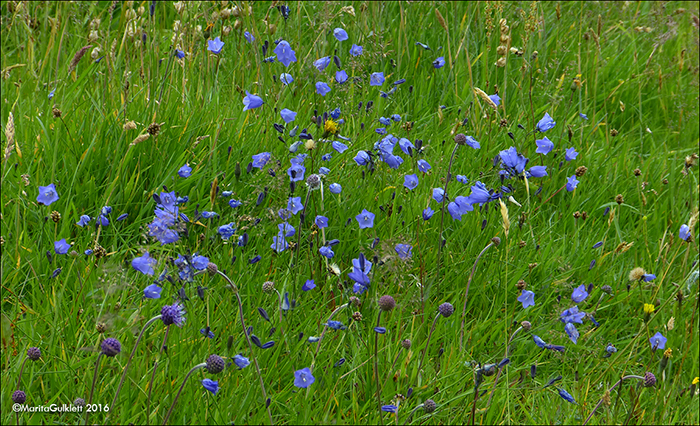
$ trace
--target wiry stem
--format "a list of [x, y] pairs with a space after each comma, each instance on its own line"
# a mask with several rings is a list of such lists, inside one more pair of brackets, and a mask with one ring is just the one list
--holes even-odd
[[421, 403], [414, 408], [406, 419], [403, 425], [407, 425], [416, 411], [419, 409], [424, 407], [424, 403]]
[[464, 303], [463, 307], [460, 334], [460, 352], [463, 348], [464, 329], [467, 301], [470, 285], [472, 280], [478, 263], [483, 254], [487, 251], [490, 247], [496, 244], [492, 241], [480, 252], [475, 261], [471, 272], [468, 281], [465, 292], [464, 299]]
[[[266, 402], [266, 407], [270, 423], [272, 425], [274, 424], [267, 400], [268, 399], [264, 385], [264, 383], [257, 359], [253, 350], [252, 344], [245, 325], [243, 311], [243, 307], [241, 298], [237, 287], [227, 275], [220, 271], [216, 272], [227, 281], [235, 294], [239, 308], [239, 313], [241, 324], [256, 370], [264, 398]], [[206, 271], [201, 271], [202, 273]]]
[[328, 328], [328, 322], [331, 321], [335, 314], [348, 306], [348, 302], [344, 304], [339, 306], [333, 311], [332, 312], [329, 317], [318, 341], [316, 349], [314, 353], [314, 361], [320, 349], [321, 343], [326, 332]]
[[21, 379], [24, 367], [26, 363], [27, 359], [27, 357], [25, 357], [22, 364], [19, 372], [17, 385], [16, 390], [19, 390], [21, 383]]
[[455, 144], [451, 157], [446, 177], [445, 184], [443, 192], [443, 200], [441, 208], [441, 217], [439, 233], [438, 251], [437, 266], [436, 282], [438, 281], [440, 276], [441, 262], [441, 254], [443, 243], [443, 229], [445, 208], [445, 204], [447, 200], [447, 188], [449, 183], [451, 179], [451, 170], [456, 153], [459, 146], [458, 144]]
[[[104, 353], [100, 352], [97, 359], [95, 364], [95, 368], [93, 376], [93, 381], [92, 385], [87, 404], [88, 406], [91, 404], [96, 384], [97, 377], [99, 370], [99, 365], [101, 358], [103, 354]], [[86, 413], [85, 420], [85, 424], [86, 426], [90, 423], [88, 423], [90, 412], [91, 411], [87, 411]]]
[[421, 359], [418, 368], [418, 374], [420, 374], [421, 368], [424, 361], [425, 356], [428, 351], [430, 339], [435, 328], [435, 325], [437, 321], [441, 314], [439, 312], [434, 319], [434, 320], [430, 329], [428, 337], [426, 342], [426, 346], [421, 357]]
[[206, 363], [200, 363], [192, 368], [188, 373], [183, 381], [183, 382], [168, 412], [163, 421], [163, 425], [166, 425], [168, 420], [181, 393], [186, 383], [191, 375], [198, 369], [206, 367]]
[[[380, 424], [383, 424], [383, 420], [381, 414], [381, 404], [380, 387], [378, 367], [378, 337], [379, 333], [375, 331], [375, 346], [374, 361], [375, 379], [377, 386], [377, 392], [376, 397], [377, 395], [378, 408], [380, 412], [379, 420], [380, 418]], [[382, 311], [380, 310], [377, 320], [377, 326], [379, 328]]]
[[[154, 379], [155, 377], [158, 364], [158, 359], [156, 359], [154, 365], [151, 379], [149, 385], [149, 390], [147, 400], [147, 405], [146, 424], [149, 425], [150, 421], [150, 405], [151, 397], [153, 386]], [[161, 355], [165, 347], [169, 332], [170, 327], [169, 324], [166, 328], [165, 335], [160, 349], [159, 356]]]
[[[489, 408], [498, 382], [504, 368], [499, 368], [498, 372], [491, 391], [487, 404], [486, 410], [484, 414], [485, 415]], [[515, 337], [523, 328], [522, 326], [514, 331], [508, 342], [505, 353], [504, 358], [507, 358], [509, 355], [510, 345]]]
[[124, 382], [128, 369], [137, 349], [138, 346], [147, 328], [154, 322], [159, 319], [161, 319], [162, 315], [157, 315], [151, 319], [146, 323], [142, 329], [132, 350], [132, 351], [122, 375], [117, 389], [112, 401], [110, 408], [115, 408], [115, 404], [117, 400], [119, 394]]
[[[645, 380], [645, 378], [640, 376], [634, 375], [629, 375], [623, 377], [610, 388], [609, 388], [607, 392], [611, 392], [626, 379], [632, 379]], [[590, 420], [594, 414], [603, 402], [603, 398], [602, 397], [582, 425], [585, 426]]]

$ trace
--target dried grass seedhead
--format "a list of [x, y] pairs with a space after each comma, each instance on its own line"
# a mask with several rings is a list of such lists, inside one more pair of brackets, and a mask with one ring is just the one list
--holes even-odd
[[88, 45], [81, 48], [81, 49], [77, 51], [70, 63], [68, 72], [69, 74], [73, 72], [84, 55], [91, 47], [92, 49], [92, 45]]
[[481, 89], [475, 86], [474, 90], [475, 94], [495, 110], [498, 108], [494, 101]]
[[3, 161], [7, 161], [7, 160], [11, 154], [15, 147], [15, 132], [14, 117], [11, 111], [8, 116], [8, 120], [6, 124], [5, 130], [5, 134], [7, 141], [7, 145], [4, 154]]

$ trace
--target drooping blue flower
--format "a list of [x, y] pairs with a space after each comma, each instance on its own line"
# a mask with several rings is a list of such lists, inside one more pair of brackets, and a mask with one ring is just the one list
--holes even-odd
[[682, 224], [679, 231], [679, 238], [684, 241], [689, 242], [691, 238], [691, 234], [689, 226], [686, 224]]
[[319, 253], [323, 256], [329, 259], [333, 258], [334, 257], [334, 253], [331, 247], [324, 245], [319, 248]]
[[328, 320], [327, 324], [326, 325], [330, 328], [336, 330], [345, 330], [347, 327], [343, 325], [341, 321]]
[[661, 350], [665, 349], [665, 345], [667, 341], [667, 338], [663, 336], [660, 332], [658, 332], [653, 336], [651, 337], [649, 341], [653, 350], [661, 349]]
[[354, 161], [360, 166], [363, 166], [367, 164], [370, 160], [370, 158], [366, 151], [358, 151], [357, 155], [354, 157]]
[[539, 336], [535, 335], [533, 335], [533, 339], [537, 346], [544, 349], [547, 345]]
[[229, 223], [218, 228], [217, 231], [222, 238], [223, 240], [227, 240], [232, 236], [233, 236], [236, 230], [233, 226], [233, 223]]
[[111, 213], [113, 210], [111, 206], [103, 206], [101, 210], [101, 215], [107, 216], [107, 215], [111, 214]]
[[563, 389], [559, 388], [558, 387], [558, 392], [561, 397], [568, 402], [575, 404], [577, 404], [573, 396]]
[[175, 53], [176, 57], [179, 59], [184, 59], [185, 57], [185, 52], [177, 49], [176, 48]]
[[551, 141], [545, 136], [543, 139], [537, 140], [536, 139], [537, 150], [536, 148], [536, 153], [547, 155], [553, 148], [554, 146], [553, 142]]
[[423, 211], [422, 216], [424, 221], [426, 221], [430, 219], [433, 216], [434, 212], [430, 207], [428, 207]]
[[146, 251], [141, 257], [137, 257], [132, 260], [132, 267], [136, 270], [146, 275], [154, 275], [154, 268], [157, 263], [156, 259], [150, 257], [149, 252]]
[[231, 208], [236, 208], [242, 205], [242, 202], [238, 200], [232, 199], [230, 199], [228, 203], [229, 204]]
[[571, 148], [567, 148], [565, 152], [565, 157], [566, 161], [570, 161], [575, 160], [578, 155], [578, 151], [577, 153], [574, 147], [569, 147]]
[[353, 44], [349, 52], [352, 56], [358, 56], [362, 54], [363, 53], [363, 49], [362, 46], [359, 46], [355, 44]]
[[322, 229], [328, 227], [328, 218], [324, 216], [318, 215], [315, 219], [315, 224], [316, 224], [318, 228]]
[[477, 181], [475, 185], [471, 186], [472, 191], [468, 198], [468, 204], [483, 204], [491, 200], [491, 195], [484, 184], [479, 181]]
[[201, 383], [205, 389], [216, 395], [219, 390], [219, 388], [218, 381], [214, 381], [210, 379], [203, 379]]
[[515, 174], [520, 175], [523, 171], [528, 161], [523, 155], [518, 153], [516, 147], [511, 147], [507, 150], [500, 151], [499, 155], [503, 164], [507, 170], [511, 171]]
[[326, 167], [323, 166], [319, 168], [319, 174], [322, 175], [326, 176], [330, 173], [330, 169]]
[[291, 74], [286, 73], [282, 73], [281, 75], [280, 73], [280, 80], [283, 84], [287, 85], [291, 84], [294, 80], [294, 79]]
[[332, 119], [336, 120], [340, 117], [341, 113], [341, 111], [339, 107], [337, 107], [329, 113]]
[[562, 312], [560, 316], [560, 320], [565, 323], [578, 323], [582, 325], [583, 321], [582, 321], [586, 314], [585, 312], [580, 312], [577, 306], [568, 309]]
[[321, 94], [319, 95], [324, 96], [330, 92], [331, 90], [327, 83], [323, 82], [317, 82], [315, 86], [316, 88], [316, 93]]
[[49, 101], [50, 100], [54, 97], [56, 89], [55, 88], [51, 90], [48, 96]]
[[306, 292], [307, 291], [314, 289], [316, 287], [315, 283], [313, 279], [310, 279], [309, 281], [308, 279], [302, 287], [302, 290]]
[[332, 183], [329, 187], [329, 191], [334, 194], [338, 194], [342, 192], [342, 187], [340, 184], [336, 183]]
[[290, 177], [290, 181], [293, 182], [300, 181], [304, 179], [305, 170], [306, 170], [304, 166], [300, 164], [292, 164], [288, 170], [287, 173]]
[[335, 38], [339, 41], [344, 41], [348, 39], [349, 38], [347, 33], [344, 29], [340, 28], [335, 28], [334, 30], [334, 34]]
[[432, 63], [434, 68], [437, 69], [442, 68], [445, 64], [445, 58], [441, 56], [442, 57], [439, 57]]
[[279, 235], [273, 237], [273, 243], [270, 247], [278, 253], [283, 252], [288, 247], [288, 243], [287, 243], [283, 234], [277, 234]]
[[385, 79], [383, 72], [376, 72], [371, 74], [370, 79], [370, 86], [380, 86], [384, 83]]
[[281, 40], [277, 45], [273, 52], [277, 55], [277, 60], [281, 63], [288, 68], [291, 62], [296, 62], [297, 60], [295, 52], [287, 41]]
[[294, 374], [295, 378], [294, 382], [294, 386], [301, 388], [307, 388], [314, 383], [315, 379], [308, 367], [295, 371]]
[[643, 280], [646, 282], [649, 282], [655, 279], [656, 277], [656, 275], [654, 274], [643, 274], [642, 279]]
[[548, 113], [545, 113], [545, 114], [541, 120], [537, 123], [537, 130], [541, 132], [545, 132], [555, 127], [556, 123]]
[[200, 329], [200, 333], [206, 337], [212, 339], [216, 338], [215, 337], [215, 334], [208, 328], [210, 327], [207, 327], [203, 329]]
[[335, 79], [337, 83], [341, 84], [345, 83], [348, 79], [348, 75], [346, 71], [342, 70], [338, 70], [335, 74]]
[[208, 47], [207, 49], [214, 54], [220, 54], [222, 50], [225, 43], [217, 36], [214, 40], [208, 40]]
[[197, 270], [204, 270], [207, 266], [209, 262], [209, 260], [207, 257], [196, 254], [192, 257], [192, 266]]
[[244, 97], [243, 101], [244, 107], [243, 111], [244, 111], [260, 107], [264, 104], [262, 98], [256, 95], [253, 95], [246, 91], [246, 97]]
[[55, 185], [53, 183], [46, 186], [39, 186], [39, 194], [36, 200], [39, 204], [42, 204], [46, 206], [50, 205], [59, 199]]
[[438, 203], [442, 203], [443, 201], [444, 193], [444, 189], [440, 188], [433, 188], [432, 194], [432, 198]]
[[488, 96], [494, 103], [497, 107], [500, 106], [501, 97], [497, 94], [493, 94], [495, 95], [490, 95]]
[[463, 175], [457, 175], [455, 179], [459, 182], [463, 184], [468, 184], [469, 180]]
[[405, 260], [406, 260], [412, 257], [412, 246], [408, 244], [398, 244], [395, 246], [395, 250], [400, 259]]
[[588, 120], [588, 119], [587, 115], [583, 114], [584, 113], [579, 113], [579, 115], [582, 119], [587, 120]]
[[568, 178], [566, 186], [567, 191], [570, 192], [574, 190], [577, 186], [579, 182], [579, 181], [576, 177], [576, 175], [572, 175], [572, 176]]
[[67, 243], [65, 239], [62, 239], [58, 241], [55, 241], [54, 245], [54, 249], [56, 254], [67, 254], [69, 249], [70, 249], [71, 245]]
[[332, 148], [338, 152], [338, 153], [342, 153], [349, 148], [348, 147], [348, 146], [340, 142], [336, 141], [332, 141]]
[[364, 209], [361, 213], [356, 216], [356, 220], [358, 221], [360, 229], [372, 228], [374, 224], [375, 214], [372, 213]]
[[385, 126], [389, 126], [391, 124], [391, 120], [388, 118], [384, 117], [380, 117], [379, 120], [380, 123]]
[[419, 181], [417, 176], [416, 174], [412, 174], [410, 175], [405, 175], [404, 180], [404, 185], [407, 189], [411, 190], [415, 189], [418, 185]]
[[534, 306], [535, 304], [534, 300], [535, 294], [534, 292], [526, 290], [524, 290], [521, 295], [516, 300], [522, 303], [523, 310], [529, 307], [530, 306]]
[[579, 303], [586, 299], [589, 295], [584, 284], [582, 284], [576, 288], [573, 292], [571, 297], [572, 299], [575, 303]]
[[398, 407], [394, 405], [383, 405], [381, 408], [382, 411], [391, 413], [395, 413], [398, 409]]
[[547, 166], [532, 166], [528, 171], [531, 176], [532, 177], [536, 178], [540, 178], [548, 175], [547, 170], [546, 172]]
[[252, 43], [255, 41], [255, 37], [248, 31], [245, 31], [244, 34], [245, 39], [250, 43]]
[[252, 167], [262, 169], [270, 159], [271, 157], [271, 153], [267, 152], [263, 152], [252, 156], [253, 161], [252, 163]]
[[81, 215], [80, 218], [80, 220], [75, 224], [81, 227], [83, 227], [89, 223], [91, 219], [90, 216], [86, 215]]
[[466, 136], [466, 145], [467, 145], [474, 149], [480, 149], [480, 144], [476, 139], [471, 136]]
[[155, 283], [148, 286], [144, 289], [144, 297], [150, 299], [159, 299], [161, 296], [162, 288], [156, 284]]
[[573, 323], [566, 323], [565, 328], [565, 330], [572, 342], [576, 344], [579, 336], [580, 335]]
[[294, 121], [297, 115], [297, 113], [286, 108], [285, 108], [280, 111], [280, 114], [283, 120], [287, 123]]
[[425, 160], [424, 159], [420, 159], [417, 163], [419, 171], [425, 173], [429, 170], [431, 169], [431, 165]]
[[295, 215], [301, 211], [304, 207], [302, 202], [301, 201], [301, 197], [290, 197], [288, 201], [288, 204], [287, 209], [290, 211]]
[[330, 56], [326, 56], [328, 57], [323, 57], [315, 61], [314, 61], [313, 65], [320, 71], [322, 71], [330, 64], [331, 60]]
[[239, 354], [236, 354], [232, 359], [234, 364], [240, 369], [247, 367], [250, 363], [249, 359]]
[[374, 327], [374, 331], [379, 334], [385, 334], [387, 331], [385, 327]]
[[186, 164], [180, 168], [178, 172], [178, 175], [183, 178], [187, 178], [191, 176], [192, 168], [187, 164]]
[[[406, 138], [400, 138], [398, 142], [400, 149], [407, 155], [411, 155], [411, 151], [415, 151], [415, 147], [413, 143], [409, 140]], [[392, 147], [393, 149], [393, 144]]]

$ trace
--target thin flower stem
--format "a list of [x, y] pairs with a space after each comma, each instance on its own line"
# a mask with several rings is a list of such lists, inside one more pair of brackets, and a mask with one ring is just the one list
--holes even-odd
[[462, 319], [460, 333], [460, 352], [463, 348], [463, 344], [464, 330], [465, 319], [468, 296], [470, 285], [472, 280], [478, 263], [483, 254], [492, 246], [495, 244], [491, 241], [480, 253], [477, 257], [474, 263], [472, 270], [470, 274], [465, 292], [463, 309], [462, 314]]
[[561, 191], [563, 189], [566, 187], [566, 184], [564, 185], [556, 191], [549, 197], [543, 202], [533, 210], [533, 213], [537, 211], [541, 206], [545, 204]]
[[418, 368], [418, 374], [420, 374], [421, 368], [423, 364], [426, 355], [428, 351], [430, 339], [435, 328], [436, 323], [441, 314], [439, 312], [435, 317], [429, 332], [428, 337], [426, 342], [426, 346], [421, 357], [421, 359]]
[[[381, 406], [380, 387], [378, 367], [378, 337], [379, 333], [375, 331], [375, 346], [374, 361], [375, 379], [377, 386], [377, 395], [376, 393], [377, 398], [378, 406], [380, 414], [379, 417], [380, 424], [384, 425], [383, 424], [383, 419], [381, 413]], [[379, 328], [382, 311], [380, 310], [378, 315], [377, 322], [377, 326]]]
[[268, 397], [265, 390], [264, 383], [257, 359], [253, 350], [252, 344], [245, 325], [243, 311], [243, 307], [241, 298], [237, 287], [228, 276], [221, 271], [216, 272], [225, 279], [230, 285], [236, 296], [239, 309], [239, 314], [244, 335], [248, 344], [249, 348], [257, 373], [264, 398], [266, 402], [266, 407], [269, 419], [271, 425], [275, 425], [267, 402]]
[[[315, 359], [320, 349], [323, 338], [328, 328], [328, 322], [331, 321], [335, 314], [348, 306], [348, 302], [344, 304], [339, 306], [330, 314], [319, 339], [316, 349], [314, 353], [314, 365], [315, 363]], [[313, 371], [313, 363], [312, 366], [311, 370]]]
[[415, 412], [419, 409], [424, 407], [424, 403], [420, 403], [422, 404], [417, 405], [411, 412], [407, 418], [404, 422], [403, 425], [407, 425], [410, 421]]
[[168, 420], [181, 393], [190, 376], [198, 369], [206, 367], [206, 363], [200, 363], [193, 367], [187, 374], [174, 400], [168, 412], [163, 421], [163, 425], [166, 425]]
[[[611, 392], [626, 379], [633, 379], [644, 380], [644, 377], [639, 376], [635, 375], [629, 375], [623, 377], [610, 388], [607, 391], [608, 393]], [[603, 402], [603, 397], [600, 400], [583, 423], [582, 426], [585, 426], [590, 420], [594, 414]]]
[[[95, 364], [95, 368], [93, 376], [93, 381], [92, 385], [87, 404], [88, 406], [91, 404], [96, 384], [97, 376], [98, 374], [100, 361], [104, 353], [100, 352], [97, 359]], [[85, 420], [85, 424], [86, 426], [90, 423], [88, 423], [89, 419], [90, 411], [86, 412]]]
[[134, 346], [125, 368], [121, 377], [120, 382], [117, 389], [112, 401], [110, 408], [114, 409], [119, 394], [122, 387], [129, 367], [134, 356], [138, 346], [147, 328], [154, 322], [159, 319], [161, 319], [162, 315], [157, 315], [151, 319], [145, 324], [140, 333]]
[[27, 359], [27, 357], [25, 357], [23, 361], [19, 372], [17, 385], [16, 390], [19, 390], [21, 383], [21, 379], [24, 367], [26, 363]]
[[[147, 400], [146, 425], [150, 425], [150, 405], [151, 397], [153, 386], [154, 379], [155, 377], [158, 364], [158, 359], [156, 359], [154, 365], [151, 379], [149, 385], [149, 390]], [[163, 353], [169, 333], [170, 325], [167, 325], [165, 335], [160, 349], [159, 356]]]
[[446, 177], [445, 184], [443, 192], [443, 200], [441, 208], [441, 217], [439, 233], [438, 249], [437, 268], [437, 272], [435, 282], [438, 282], [440, 276], [441, 262], [441, 254], [443, 243], [443, 229], [445, 208], [445, 204], [447, 200], [447, 188], [449, 183], [451, 179], [451, 170], [456, 153], [459, 146], [456, 142], [452, 153]]
[[[498, 372], [491, 391], [489, 397], [485, 411], [484, 415], [486, 415], [491, 403], [494, 392], [503, 370], [503, 368], [499, 368]], [[516, 336], [523, 328], [522, 326], [513, 332], [508, 342], [505, 353], [504, 358], [509, 357], [510, 345]]]

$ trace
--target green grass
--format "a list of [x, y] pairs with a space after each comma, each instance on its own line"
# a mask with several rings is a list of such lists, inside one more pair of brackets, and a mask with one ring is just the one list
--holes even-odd
[[[247, 3], [203, 2], [187, 4], [179, 15], [171, 3], [158, 3], [151, 19], [148, 2], [116, 5], [110, 18], [110, 2], [1, 3], [2, 129], [14, 118], [14, 147], [5, 159], [9, 131], [2, 138], [2, 423], [79, 423], [86, 413], [12, 413], [11, 399], [28, 346], [42, 348], [42, 359], [25, 364], [20, 383], [30, 405], [66, 404], [89, 395], [100, 341], [109, 336], [121, 340], [122, 354], [101, 360], [93, 402], [110, 406], [110, 412], [91, 414], [90, 422], [161, 424], [188, 370], [212, 354], [249, 357], [252, 365], [238, 371], [233, 365], [217, 376], [200, 369], [190, 377], [169, 422], [268, 423], [265, 401], [239, 317], [236, 297], [222, 278], [201, 275], [185, 285], [187, 320], [182, 328], [170, 327], [166, 351], [159, 355], [166, 328], [158, 321], [144, 333], [115, 407], [110, 405], [141, 327], [175, 298], [181, 285], [168, 259], [197, 251], [227, 273], [239, 288], [246, 323], [262, 341], [275, 340], [273, 349], [254, 349], [275, 423], [405, 423], [412, 409], [429, 398], [438, 403], [436, 412], [415, 411], [411, 423], [583, 423], [606, 390], [624, 375], [656, 374], [656, 387], [644, 388], [629, 380], [615, 390], [590, 423], [699, 423], [700, 417], [693, 381], [698, 375], [698, 244], [678, 239], [680, 224], [690, 224], [694, 239], [698, 234], [698, 166], [690, 165], [699, 143], [697, 3], [467, 3], [445, 2], [291, 3], [288, 21], [268, 2], [252, 4], [252, 15], [222, 17], [224, 8], [248, 9]], [[492, 158], [512, 146], [549, 172], [547, 178], [509, 179], [515, 204], [504, 199], [510, 224], [507, 230], [497, 200], [454, 221], [445, 211], [443, 252], [439, 255], [441, 213], [431, 188], [444, 187], [456, 132], [478, 139], [482, 149], [458, 148], [451, 175], [466, 175], [470, 184], [449, 181], [448, 196], [467, 196], [477, 179], [497, 191], [502, 184]], [[301, 235], [299, 251], [272, 252], [270, 246], [289, 196], [289, 129], [307, 127], [318, 143], [305, 162], [308, 174], [328, 166], [323, 195], [311, 193], [304, 226], [296, 215], [289, 221]], [[220, 218], [189, 223], [177, 243], [162, 245], [147, 234], [156, 202], [164, 187], [190, 199], [179, 209], [192, 219], [196, 209], [218, 212]], [[424, 144], [423, 154], [407, 155], [397, 171], [376, 160], [374, 173], [352, 161], [358, 150], [370, 150], [378, 139], [379, 117], [402, 115], [386, 131]], [[352, 297], [351, 260], [362, 252], [373, 263], [370, 286], [359, 308], [348, 307], [335, 314], [348, 330], [327, 330], [317, 356], [309, 336], [320, 336], [331, 312]], [[570, 341], [558, 316], [572, 305], [572, 289], [591, 282], [594, 288], [579, 309], [595, 313], [599, 328], [584, 320], [577, 345]], [[334, 152], [310, 117], [340, 107], [340, 133], [352, 139], [345, 153]], [[387, 293], [397, 300], [397, 309], [382, 315], [378, 351], [381, 405], [399, 405], [398, 419], [379, 410], [374, 365], [377, 299]], [[496, 376], [484, 377], [475, 403], [474, 387], [477, 366], [501, 362], [509, 339], [523, 320], [532, 322], [532, 330], [517, 333], [489, 405]], [[278, 62], [264, 64], [260, 44], [280, 38], [288, 40], [299, 60], [287, 69]], [[546, 111], [558, 124], [546, 133], [555, 149], [546, 156], [536, 153], [534, 127]], [[340, 239], [329, 262], [317, 253], [323, 237], [312, 221], [321, 214], [330, 218], [324, 239]], [[351, 79], [341, 87], [334, 82], [335, 64], [319, 73], [312, 62], [336, 54]], [[216, 228], [231, 222], [251, 239], [245, 249], [221, 240]], [[499, 19], [506, 19], [515, 53], [507, 53], [505, 67], [498, 67]], [[161, 300], [143, 299], [143, 291], [167, 266], [175, 284], [164, 282]], [[105, 205], [113, 206], [109, 227], [75, 226], [81, 215], [97, 216]], [[155, 278], [132, 269], [131, 261], [145, 251], [158, 260]], [[281, 316], [279, 296], [262, 293], [265, 280], [297, 302], [295, 308]], [[49, 207], [37, 204], [38, 187], [54, 183], [61, 198]], [[310, 366], [317, 381], [306, 390], [293, 387], [294, 371]], [[673, 353], [664, 368], [662, 351], [652, 352], [648, 339], [660, 331]], [[502, 243], [485, 251], [476, 269], [464, 312], [464, 291], [476, 257], [496, 235]], [[282, 107], [299, 113], [283, 135], [274, 130]], [[535, 305], [524, 310], [517, 300], [519, 279], [535, 294]], [[220, 56], [209, 54], [203, 33], [211, 22], [210, 35], [226, 42]], [[245, 171], [252, 155], [266, 151], [273, 157], [264, 170]], [[439, 304], [453, 303], [455, 315], [438, 319], [427, 349], [427, 337]], [[172, 60], [173, 24], [178, 19], [183, 33], [176, 46], [188, 54], [184, 60]], [[355, 217], [364, 208], [376, 214], [373, 228], [360, 230]], [[245, 90], [263, 97], [264, 107], [243, 112]], [[588, 168], [575, 191], [559, 190], [581, 165]], [[503, 98], [496, 111], [475, 95], [474, 87]], [[223, 197], [211, 197], [213, 184], [244, 203], [234, 211]], [[658, 277], [650, 282], [630, 282], [628, 275], [637, 266]], [[564, 354], [541, 349], [533, 343], [533, 335], [566, 348]], [[55, 255], [53, 242], [65, 238], [77, 255]], [[398, 242], [413, 245], [411, 260], [400, 260], [393, 249]], [[163, 123], [157, 136], [132, 144], [153, 123]], [[403, 187], [404, 175], [416, 173], [421, 183], [411, 192]], [[207, 377], [220, 382], [216, 397], [197, 382]], [[369, 86], [369, 74], [382, 71], [387, 79], [381, 88]], [[329, 83], [333, 89], [325, 98], [314, 93], [317, 80]], [[91, 45], [72, 73], [68, 70], [75, 52]], [[153, 364], [158, 359], [149, 414], [146, 407]], [[82, 253], [99, 245], [107, 251], [102, 260]], [[344, 27], [351, 39], [338, 43], [331, 30]], [[280, 72], [291, 72], [295, 82], [287, 87], [278, 81]], [[189, 162], [193, 176], [183, 180], [176, 171]], [[389, 98], [381, 98], [399, 78], [407, 79]], [[433, 166], [427, 174], [417, 171], [418, 157]], [[578, 404], [562, 400], [555, 387], [567, 390]], [[365, 49], [359, 58], [347, 53], [354, 42]], [[427, 222], [420, 215], [428, 204], [437, 213]], [[217, 337], [208, 340], [198, 331], [208, 325]], [[307, 188], [299, 181], [293, 195], [305, 198]], [[133, 13], [138, 30], [131, 36], [127, 17]], [[579, 153], [574, 161], [563, 160], [569, 146]], [[344, 187], [338, 196], [327, 191], [333, 181]], [[311, 278], [318, 287], [306, 293], [300, 287]], [[443, 55], [447, 65], [436, 70], [431, 62]], [[247, 29], [257, 38], [251, 46], [241, 35]], [[93, 20], [98, 19], [96, 39], [88, 42]], [[464, 348], [459, 345], [462, 316], [465, 320]], [[619, 351], [603, 359], [607, 343]], [[268, 323], [256, 311], [260, 306], [271, 315]], [[342, 271], [339, 277], [328, 271], [332, 262]], [[657, 305], [645, 319], [643, 304]], [[197, 295], [197, 286], [207, 287], [203, 301]], [[402, 339], [413, 341], [410, 350], [401, 349]], [[56, 224], [49, 217], [53, 210], [62, 216]], [[106, 323], [105, 334], [96, 332], [97, 323]], [[398, 404], [397, 393], [412, 396]], [[277, 31], [270, 36], [264, 18]], [[558, 374], [563, 379], [543, 389]], [[352, 4], [354, 15], [340, 9]]]

